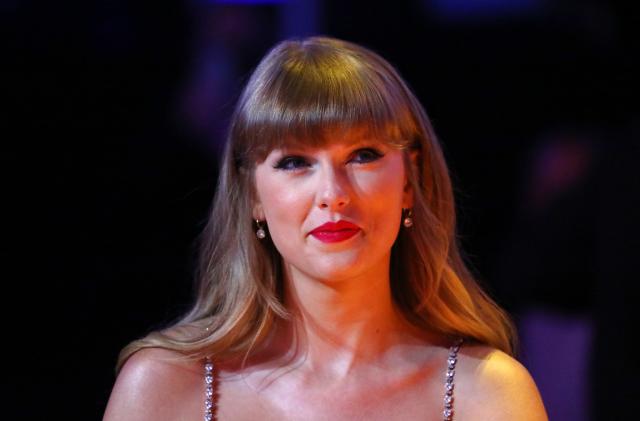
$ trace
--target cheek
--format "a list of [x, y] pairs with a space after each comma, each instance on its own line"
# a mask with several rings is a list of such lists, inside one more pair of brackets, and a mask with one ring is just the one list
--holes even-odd
[[270, 191], [272, 193], [261, 200], [264, 205], [266, 219], [271, 223], [291, 221], [297, 218], [304, 208], [303, 203], [303, 194], [299, 191], [294, 191], [290, 189], [283, 189], [275, 186]]
[[269, 236], [275, 247], [283, 258], [288, 261], [298, 261], [301, 255], [301, 242], [303, 238], [302, 228], [308, 212], [307, 200], [305, 200], [303, 190], [292, 188], [289, 184], [285, 189], [282, 182], [264, 183], [259, 195], [263, 208], [264, 215], [267, 221]]
[[363, 201], [366, 207], [365, 212], [369, 214], [371, 218], [370, 222], [373, 224], [370, 228], [378, 234], [378, 238], [384, 239], [393, 242], [397, 234], [400, 224], [403, 203], [404, 169], [401, 161], [395, 162], [378, 171], [361, 175], [359, 183], [361, 187]]
[[258, 197], [265, 217], [268, 222], [272, 235], [276, 235], [291, 228], [295, 227], [295, 223], [304, 218], [306, 209], [305, 193], [303, 189], [284, 183], [276, 177], [266, 177], [259, 178], [256, 184]]
[[404, 175], [404, 169], [401, 161], [397, 159], [377, 171], [365, 172], [356, 174], [357, 182], [362, 195], [369, 203], [371, 207], [380, 208], [386, 208], [401, 207], [403, 191]]

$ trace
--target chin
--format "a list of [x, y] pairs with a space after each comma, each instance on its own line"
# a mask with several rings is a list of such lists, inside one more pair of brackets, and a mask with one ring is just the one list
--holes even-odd
[[303, 255], [292, 250], [286, 250], [291, 252], [291, 259], [284, 258], [285, 262], [289, 261], [289, 265], [297, 271], [303, 273], [307, 277], [328, 283], [336, 283], [352, 279], [359, 276], [365, 275], [367, 272], [379, 270], [381, 260], [377, 258], [379, 250], [374, 250], [371, 248], [353, 247], [349, 249], [329, 251], [314, 251]]
[[314, 265], [314, 267], [308, 272], [310, 276], [329, 283], [339, 282], [351, 279], [366, 272], [366, 269], [361, 262], [352, 260], [342, 261], [337, 262], [336, 259], [331, 259], [331, 261], [323, 262], [325, 264]]

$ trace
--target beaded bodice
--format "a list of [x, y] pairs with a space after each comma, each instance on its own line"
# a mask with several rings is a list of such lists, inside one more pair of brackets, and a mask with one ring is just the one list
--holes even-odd
[[[463, 341], [462, 339], [458, 339], [449, 349], [445, 379], [445, 384], [443, 418], [444, 421], [453, 421], [454, 383], [455, 371], [458, 353]], [[204, 421], [215, 421], [216, 408], [214, 370], [214, 363], [208, 359], [204, 363], [205, 377], [205, 402]]]

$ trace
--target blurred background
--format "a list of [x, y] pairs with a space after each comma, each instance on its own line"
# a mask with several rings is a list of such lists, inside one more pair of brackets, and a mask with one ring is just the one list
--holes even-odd
[[631, 352], [636, 320], [633, 313], [640, 233], [640, 118], [637, 93], [639, 16], [633, 1], [563, 0], [265, 1], [168, 0], [163, 2], [110, 0], [68, 3], [7, 0], [0, 5], [6, 46], [1, 73], [6, 104], [2, 164], [10, 217], [5, 218], [7, 276], [5, 293], [7, 370], [3, 380], [17, 393], [7, 419], [101, 419], [114, 379], [114, 367], [119, 350], [130, 341], [173, 320], [188, 307], [191, 291], [196, 236], [203, 227], [214, 191], [225, 129], [236, 98], [253, 68], [270, 47], [283, 38], [325, 34], [360, 43], [380, 53], [398, 68], [424, 105], [441, 140], [455, 184], [461, 242], [474, 272], [495, 298], [513, 314], [521, 333], [520, 358], [537, 381], [552, 420], [631, 420], [632, 400], [637, 394], [638, 357]]

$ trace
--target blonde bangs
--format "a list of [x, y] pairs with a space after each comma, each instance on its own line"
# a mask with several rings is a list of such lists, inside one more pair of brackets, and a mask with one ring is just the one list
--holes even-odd
[[[398, 85], [399, 77], [390, 66], [387, 72], [380, 72], [379, 66], [387, 63], [373, 53], [347, 43], [337, 43], [333, 40], [315, 39], [316, 44], [332, 43], [333, 49], [322, 48], [303, 42], [290, 41], [275, 48], [254, 72], [240, 100], [235, 122], [231, 135], [236, 141], [236, 155], [246, 164], [262, 161], [271, 150], [294, 145], [318, 147], [330, 142], [334, 134], [356, 129], [363, 136], [403, 148], [412, 146], [418, 133], [415, 117], [411, 112], [409, 100]], [[398, 80], [389, 80], [389, 72]], [[370, 65], [372, 61], [377, 62], [377, 66]], [[366, 54], [367, 60], [360, 58]]]

